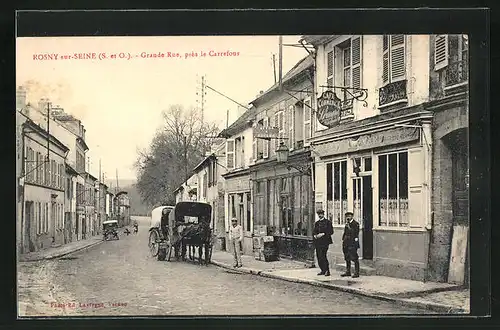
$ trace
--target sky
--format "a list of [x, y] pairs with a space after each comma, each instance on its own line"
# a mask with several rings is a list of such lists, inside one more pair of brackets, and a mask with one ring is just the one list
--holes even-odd
[[[179, 104], [185, 107], [200, 107], [199, 95], [201, 76], [205, 76], [206, 84], [236, 101], [245, 105], [252, 101], [260, 91], [265, 91], [274, 84], [272, 53], [276, 55], [276, 70], [278, 66], [278, 36], [171, 36], [167, 37], [56, 37], [16, 38], [16, 84], [27, 87], [27, 101], [36, 104], [40, 98], [46, 97], [69, 113], [81, 120], [86, 130], [86, 141], [90, 149], [87, 154], [90, 158], [90, 173], [98, 176], [100, 160], [102, 171], [109, 180], [115, 179], [117, 171], [120, 180], [134, 180], [137, 176], [133, 165], [137, 158], [137, 150], [147, 148], [155, 132], [162, 124], [162, 111], [168, 109], [170, 105]], [[204, 118], [224, 128], [228, 109], [230, 125], [238, 116], [238, 105], [207, 89], [205, 97]], [[303, 48], [287, 46], [283, 48], [283, 75], [308, 53]], [[301, 36], [283, 36], [283, 44], [297, 44]], [[95, 53], [96, 59], [74, 57], [81, 53]], [[237, 54], [232, 56], [210, 56], [211, 52]], [[165, 54], [163, 58], [153, 58], [151, 54]], [[63, 55], [72, 55], [72, 59], [62, 59]], [[168, 53], [177, 54], [181, 57], [168, 57]], [[186, 57], [187, 53], [199, 55]], [[113, 53], [117, 58], [110, 58]]]

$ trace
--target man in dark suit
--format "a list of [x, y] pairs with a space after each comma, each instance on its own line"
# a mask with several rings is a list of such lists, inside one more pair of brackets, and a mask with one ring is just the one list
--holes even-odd
[[342, 239], [343, 252], [346, 263], [346, 272], [340, 275], [343, 277], [347, 276], [351, 276], [351, 261], [354, 261], [355, 271], [352, 277], [355, 278], [359, 277], [359, 257], [357, 251], [360, 247], [359, 242], [359, 223], [353, 219], [353, 212], [346, 212], [345, 214], [346, 222]]
[[315, 248], [319, 266], [321, 271], [318, 275], [330, 276], [329, 265], [327, 257], [327, 253], [329, 245], [332, 244], [332, 240], [331, 236], [333, 233], [333, 229], [332, 222], [324, 217], [324, 211], [320, 209], [317, 212], [319, 220], [315, 222], [314, 227], [313, 233], [314, 243]]

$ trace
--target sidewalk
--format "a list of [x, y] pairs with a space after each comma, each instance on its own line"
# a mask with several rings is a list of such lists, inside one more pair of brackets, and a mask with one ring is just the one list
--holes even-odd
[[214, 251], [212, 257], [212, 263], [217, 266], [251, 274], [288, 281], [307, 284], [361, 295], [377, 299], [396, 302], [408, 306], [424, 308], [441, 313], [470, 313], [469, 303], [470, 295], [468, 290], [464, 290], [459, 286], [446, 283], [424, 282], [381, 276], [362, 276], [358, 278], [340, 277], [340, 272], [334, 271], [335, 267], [331, 267], [332, 273], [330, 277], [318, 276], [318, 268], [312, 268], [303, 262], [292, 261], [285, 259], [273, 262], [266, 262], [257, 260], [252, 256], [242, 255], [243, 268], [233, 268], [233, 257], [229, 252]]
[[22, 262], [26, 262], [37, 261], [45, 259], [52, 259], [56, 258], [94, 246], [103, 242], [102, 235], [98, 235], [90, 238], [72, 242], [56, 247], [52, 247], [35, 252], [26, 253], [18, 256], [18, 261]]

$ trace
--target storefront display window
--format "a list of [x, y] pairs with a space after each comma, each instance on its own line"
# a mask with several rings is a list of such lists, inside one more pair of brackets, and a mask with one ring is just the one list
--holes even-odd
[[344, 224], [344, 218], [343, 214], [347, 211], [347, 160], [327, 164], [327, 210], [328, 218], [335, 224]]
[[266, 195], [267, 203], [264, 203], [264, 196], [261, 192], [254, 195], [255, 201], [255, 213], [257, 216], [261, 214], [267, 214], [268, 223], [262, 223], [268, 226], [268, 230], [274, 235], [283, 236], [299, 236], [308, 237], [312, 235], [312, 222], [309, 209], [310, 205], [311, 187], [310, 188], [311, 181], [309, 176], [295, 176], [276, 178], [267, 181], [268, 187]]
[[409, 223], [408, 200], [408, 155], [406, 151], [384, 155], [379, 155], [379, 213], [380, 217], [379, 222], [379, 226], [400, 227], [407, 227]]

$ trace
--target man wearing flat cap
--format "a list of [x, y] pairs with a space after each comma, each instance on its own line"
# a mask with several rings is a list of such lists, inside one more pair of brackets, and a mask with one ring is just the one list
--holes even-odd
[[346, 272], [340, 275], [343, 277], [347, 276], [351, 276], [351, 261], [354, 261], [355, 270], [353, 276], [351, 277], [355, 278], [359, 277], [359, 257], [357, 251], [360, 247], [359, 242], [359, 224], [353, 217], [353, 212], [346, 212], [345, 215], [346, 222], [342, 239], [342, 243], [344, 258], [346, 261]]
[[319, 267], [321, 271], [318, 275], [330, 276], [329, 263], [327, 257], [327, 252], [330, 244], [332, 244], [332, 240], [331, 236], [333, 233], [333, 229], [332, 222], [324, 217], [324, 211], [320, 209], [317, 212], [319, 220], [315, 222], [313, 232], [314, 244], [316, 251], [317, 258]]

